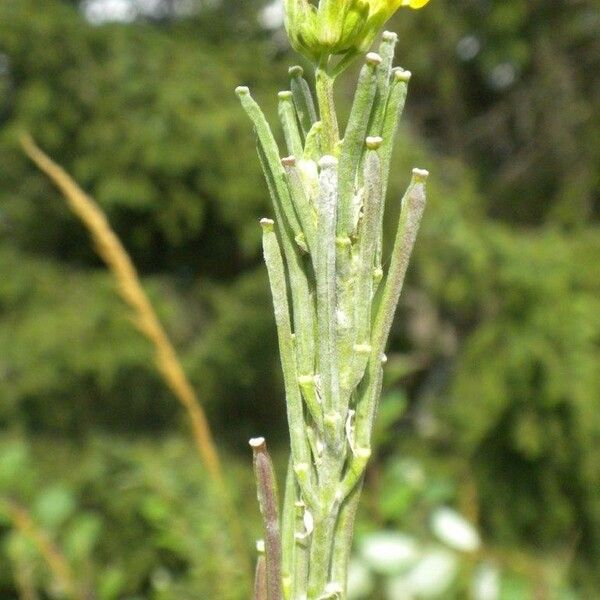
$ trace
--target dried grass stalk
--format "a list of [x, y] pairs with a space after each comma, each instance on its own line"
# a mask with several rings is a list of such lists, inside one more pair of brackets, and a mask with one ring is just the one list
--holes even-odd
[[7, 498], [0, 498], [0, 509], [7, 515], [15, 529], [19, 532], [33, 544], [44, 560], [59, 586], [67, 596], [76, 600], [87, 600], [87, 597], [79, 585], [68, 561], [46, 532], [37, 525], [27, 510], [16, 502]]
[[134, 323], [140, 331], [152, 344], [155, 350], [156, 365], [168, 386], [186, 410], [191, 422], [194, 439], [201, 457], [212, 479], [221, 484], [223, 480], [221, 465], [210, 428], [203, 409], [181, 366], [174, 348], [171, 343], [143, 289], [139, 277], [130, 257], [117, 236], [111, 228], [104, 214], [94, 200], [84, 192], [62, 167], [57, 164], [40, 149], [30, 135], [22, 135], [21, 140], [22, 147], [31, 160], [51, 179], [64, 195], [71, 209], [87, 228], [92, 237], [98, 252], [116, 279], [120, 295], [133, 312]]
[[223, 501], [222, 508], [232, 534], [232, 538], [240, 564], [250, 572], [249, 557], [246, 551], [242, 529], [224, 480], [222, 468], [212, 433], [202, 406], [183, 370], [175, 350], [144, 291], [134, 265], [123, 245], [111, 227], [105, 215], [93, 199], [82, 190], [68, 173], [41, 150], [30, 135], [24, 134], [21, 138], [21, 144], [26, 154], [53, 182], [63, 194], [70, 208], [88, 229], [99, 253], [116, 280], [119, 294], [132, 311], [135, 325], [154, 347], [156, 366], [166, 383], [185, 410], [189, 418], [196, 447], [205, 466]]

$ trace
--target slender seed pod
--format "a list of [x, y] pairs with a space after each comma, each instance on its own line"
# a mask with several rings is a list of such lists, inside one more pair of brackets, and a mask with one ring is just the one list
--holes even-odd
[[339, 204], [337, 224], [337, 236], [349, 236], [353, 234], [352, 201], [355, 191], [358, 169], [367, 132], [369, 118], [375, 97], [378, 67], [383, 59], [376, 53], [369, 53], [365, 64], [362, 68], [359, 76], [358, 85], [345, 133], [340, 158], [338, 173], [339, 183]]
[[381, 236], [380, 223], [380, 215], [382, 211], [381, 182], [381, 167], [378, 150], [382, 142], [382, 138], [367, 138], [368, 151], [365, 162], [365, 189], [363, 211], [357, 248], [358, 262], [357, 273], [354, 291], [354, 354], [351, 363], [349, 389], [353, 390], [362, 378], [371, 352], [370, 338], [371, 328], [371, 312], [374, 290], [373, 270], [377, 245]]
[[[302, 380], [306, 377], [310, 377], [314, 380], [315, 359], [316, 311], [313, 297], [310, 291], [307, 277], [297, 247], [292, 243], [290, 234], [284, 223], [279, 229], [284, 254], [289, 274], [290, 288], [292, 299], [293, 322], [295, 334], [295, 346], [297, 362], [298, 381], [304, 398], [308, 406], [317, 422], [322, 423], [322, 417], [321, 410], [316, 398], [316, 393], [310, 394], [310, 390], [306, 386], [302, 386]], [[264, 167], [265, 163], [264, 155], [259, 144], [258, 151], [271, 194], [274, 194], [272, 183]], [[283, 223], [281, 210], [275, 202], [275, 212], [278, 222]]]
[[[298, 386], [308, 408], [316, 422], [322, 426], [323, 419], [321, 407], [316, 394], [311, 392], [305, 381], [310, 378], [314, 381], [314, 375], [316, 355], [315, 343], [316, 333], [316, 312], [313, 296], [310, 291], [307, 276], [302, 264], [302, 258], [297, 247], [292, 244], [286, 227], [280, 228], [282, 246], [289, 277], [289, 284], [288, 288], [291, 295], [293, 320], [292, 336], [296, 359], [296, 372]], [[303, 493], [307, 502], [313, 506], [317, 504], [311, 489], [310, 469], [306, 470], [301, 466], [302, 475], [306, 472], [307, 476], [298, 478]], [[292, 417], [288, 405], [288, 423]], [[310, 460], [306, 461], [302, 460], [301, 465], [310, 464]], [[298, 426], [294, 425], [294, 431], [298, 431]], [[311, 375], [306, 376], [297, 374], [307, 373]], [[290, 432], [293, 427], [289, 422]], [[294, 415], [298, 416], [294, 409]]]
[[[279, 347], [284, 378], [292, 454], [295, 467], [299, 464], [306, 464], [309, 460], [309, 452], [308, 443], [304, 434], [304, 420], [301, 395], [299, 388], [294, 345], [291, 326], [289, 306], [287, 294], [287, 285], [283, 261], [275, 233], [273, 228], [274, 222], [268, 219], [262, 219], [261, 224], [263, 231], [263, 250], [271, 287], [272, 297], [279, 342]], [[306, 479], [303, 483], [305, 487], [309, 487], [310, 482]]]
[[259, 141], [257, 141], [257, 151], [262, 169], [272, 202], [276, 218], [280, 225], [279, 232], [286, 257], [290, 257], [294, 255], [298, 246], [305, 251], [309, 251], [302, 232], [295, 235], [291, 227], [285, 218], [283, 206], [279, 199], [273, 178], [263, 149]]
[[283, 91], [278, 94], [279, 103], [278, 104], [278, 111], [280, 120], [284, 134], [288, 151], [292, 155], [297, 156], [301, 156], [303, 149], [302, 141], [298, 125], [296, 112], [294, 107], [292, 91]]
[[315, 342], [316, 330], [316, 311], [314, 303], [314, 298], [310, 291], [307, 275], [302, 264], [303, 260], [296, 247], [284, 248], [289, 275], [290, 289], [292, 301], [293, 326], [297, 363], [298, 384], [307, 405], [317, 424], [322, 420], [321, 409], [315, 394], [311, 394], [303, 384], [305, 375], [314, 379], [316, 356], [316, 346]]
[[267, 178], [270, 179], [273, 192], [273, 200], [279, 204], [287, 223], [291, 227], [295, 239], [300, 239], [301, 228], [291, 200], [291, 196], [286, 184], [285, 175], [280, 159], [278, 147], [269, 125], [262, 111], [251, 95], [247, 87], [240, 86], [236, 89], [236, 93], [240, 99], [242, 106], [254, 124], [258, 140], [263, 156], [263, 165]]
[[288, 185], [291, 195], [292, 201], [296, 210], [309, 252], [314, 256], [316, 239], [316, 228], [317, 214], [311, 204], [296, 164], [296, 159], [293, 155], [285, 158], [281, 161], [285, 171]]
[[[265, 564], [267, 600], [283, 600], [282, 581], [282, 554], [277, 491], [277, 485], [273, 465], [263, 437], [252, 438], [249, 442], [253, 452], [253, 463], [260, 511], [262, 515], [265, 532]], [[260, 573], [257, 574], [259, 579]]]
[[369, 136], [381, 136], [385, 111], [390, 83], [390, 78], [395, 49], [398, 38], [397, 34], [393, 32], [385, 31], [382, 36], [382, 41], [379, 48], [379, 54], [382, 60], [378, 68], [377, 79], [377, 89], [375, 106], [369, 127]]
[[337, 351], [340, 376], [340, 418], [343, 418], [344, 408], [348, 406], [350, 390], [348, 383], [350, 374], [353, 352], [353, 347], [355, 343], [354, 328], [356, 271], [355, 248], [350, 237], [342, 236], [336, 238], [336, 306], [335, 321], [338, 347]]
[[268, 600], [267, 589], [266, 566], [265, 555], [260, 554], [257, 559], [255, 575], [254, 588], [253, 600]]
[[[382, 179], [382, 198], [386, 197], [392, 153], [400, 119], [403, 112], [406, 100], [408, 88], [408, 83], [411, 77], [411, 72], [397, 68], [393, 70], [390, 91], [383, 123], [383, 143], [380, 151]], [[377, 249], [377, 255], [376, 266], [381, 268], [381, 255], [382, 247], [380, 238]], [[384, 211], [381, 212], [380, 228], [383, 229], [383, 217]]]
[[323, 401], [325, 414], [334, 412], [338, 408], [339, 386], [335, 321], [336, 305], [336, 257], [335, 236], [337, 193], [337, 160], [332, 156], [324, 156], [319, 164], [321, 170], [319, 180], [316, 273], [318, 333], [319, 341], [318, 351], [319, 363], [319, 371], [323, 388]]
[[318, 171], [318, 162], [322, 155], [321, 137], [323, 126], [321, 121], [316, 121], [312, 127], [306, 139], [303, 156], [296, 164], [309, 202], [316, 215], [317, 207], [317, 201], [319, 192]]
[[402, 200], [400, 217], [389, 269], [374, 328], [372, 340], [380, 354], [384, 352], [385, 347], [403, 285], [409, 262], [425, 207], [426, 201], [425, 183], [429, 174], [427, 170], [414, 168], [412, 172], [411, 182]]
[[309, 564], [309, 549], [312, 533], [312, 515], [307, 509], [303, 502], [296, 502], [295, 507], [295, 535], [294, 558], [294, 575], [291, 599], [299, 600], [307, 597], [307, 591]]
[[311, 91], [308, 84], [303, 76], [304, 70], [299, 66], [294, 66], [289, 68], [289, 73], [291, 77], [291, 88], [294, 103], [302, 131], [305, 139], [312, 127], [317, 121], [317, 115]]
[[408, 265], [426, 203], [425, 182], [429, 172], [421, 169], [414, 169], [411, 182], [402, 200], [400, 217], [389, 269], [373, 326], [371, 341], [372, 348], [365, 380], [366, 391], [357, 406], [356, 421], [356, 443], [358, 447], [370, 448], [370, 437], [381, 387], [385, 346], [389, 335], [395, 312], [402, 289]]

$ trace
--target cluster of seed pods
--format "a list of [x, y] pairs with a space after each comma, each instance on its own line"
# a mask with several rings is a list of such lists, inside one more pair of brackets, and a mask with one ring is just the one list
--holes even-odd
[[384, 260], [382, 248], [384, 209], [394, 140], [405, 101], [411, 72], [391, 67], [397, 36], [386, 31], [378, 53], [367, 54], [343, 137], [339, 139], [336, 119], [318, 120], [325, 109], [319, 96], [319, 112], [301, 68], [292, 66], [290, 91], [280, 92], [278, 112], [289, 156], [283, 157], [265, 116], [246, 87], [237, 87], [237, 93], [255, 128], [258, 152], [273, 204], [274, 219], [262, 219], [264, 256], [270, 280], [284, 381], [291, 448], [291, 455], [282, 510], [278, 505], [275, 478], [263, 437], [251, 440], [261, 509], [265, 525], [264, 556], [258, 561], [256, 600], [311, 600], [346, 597], [346, 577], [354, 518], [366, 466], [371, 453], [371, 435], [382, 384], [386, 345], [425, 204], [426, 170], [414, 169], [410, 183], [402, 199], [396, 235], [391, 255]]

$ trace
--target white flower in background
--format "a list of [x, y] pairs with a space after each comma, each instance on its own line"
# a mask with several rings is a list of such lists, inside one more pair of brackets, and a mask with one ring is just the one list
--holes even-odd
[[425, 471], [420, 463], [413, 459], [404, 459], [399, 466], [399, 470], [408, 485], [415, 489], [421, 489], [425, 485], [426, 479]]
[[481, 542], [479, 534], [472, 524], [455, 511], [446, 507], [442, 507], [437, 509], [433, 514], [431, 525], [434, 534], [444, 543], [450, 547], [463, 552], [474, 552], [479, 549]]
[[134, 21], [137, 15], [136, 8], [130, 0], [86, 0], [82, 5], [83, 12], [87, 20], [91, 23], [97, 25], [107, 22], [130, 22]]
[[364, 560], [373, 571], [380, 574], [389, 575], [399, 573], [411, 566], [419, 559], [419, 552], [417, 542], [411, 537], [401, 533], [387, 532], [378, 532], [365, 537], [360, 545], [360, 552]]
[[456, 51], [459, 58], [464, 61], [469, 61], [475, 58], [479, 53], [481, 49], [481, 43], [478, 37], [474, 35], [466, 35], [458, 43], [456, 47]]
[[414, 598], [424, 599], [431, 598], [436, 598], [448, 590], [456, 576], [458, 568], [458, 561], [456, 556], [447, 550], [433, 550], [424, 556], [408, 573], [390, 579], [387, 586], [387, 599], [392, 600], [410, 600]]
[[271, 3], [264, 7], [260, 14], [260, 19], [261, 23], [266, 29], [275, 30], [283, 27], [284, 21], [284, 9], [283, 0], [273, 0]]
[[348, 575], [348, 600], [361, 600], [369, 597], [373, 588], [373, 579], [367, 567], [361, 562], [355, 559], [350, 561]]
[[473, 577], [472, 590], [472, 596], [473, 600], [498, 600], [500, 596], [500, 574], [498, 569], [493, 565], [489, 563], [483, 563], [477, 567]]
[[[198, 3], [191, 0], [175, 0], [167, 4], [162, 0], [84, 0], [81, 4], [81, 9], [85, 17], [91, 24], [96, 25], [113, 22], [129, 23], [134, 21], [139, 17], [145, 17], [160, 18], [168, 16], [173, 17], [184, 17], [196, 13], [199, 8]], [[208, 1], [203, 4], [213, 4], [214, 0]]]

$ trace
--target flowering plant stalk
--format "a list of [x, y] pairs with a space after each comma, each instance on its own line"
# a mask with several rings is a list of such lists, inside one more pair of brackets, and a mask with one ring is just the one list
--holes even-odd
[[289, 156], [282, 157], [267, 120], [245, 86], [236, 90], [256, 132], [258, 153], [273, 204], [274, 220], [262, 218], [264, 256], [270, 281], [285, 388], [291, 452], [282, 508], [278, 503], [275, 476], [264, 438], [251, 439], [260, 508], [266, 530], [257, 567], [255, 600], [345, 600], [354, 520], [366, 467], [371, 453], [371, 436], [381, 390], [386, 344], [425, 204], [426, 170], [415, 169], [402, 201], [392, 256], [384, 260], [382, 249], [384, 207], [394, 139], [407, 94], [410, 72], [392, 66], [397, 35], [385, 31], [378, 53], [367, 53], [360, 75], [350, 115], [341, 140], [332, 87], [340, 73], [370, 45], [379, 28], [400, 5], [422, 6], [427, 0], [320, 0], [318, 7], [305, 0], [286, 0], [286, 25], [292, 45], [315, 64], [316, 104], [301, 67], [291, 67], [290, 91], [280, 91], [278, 112]]

